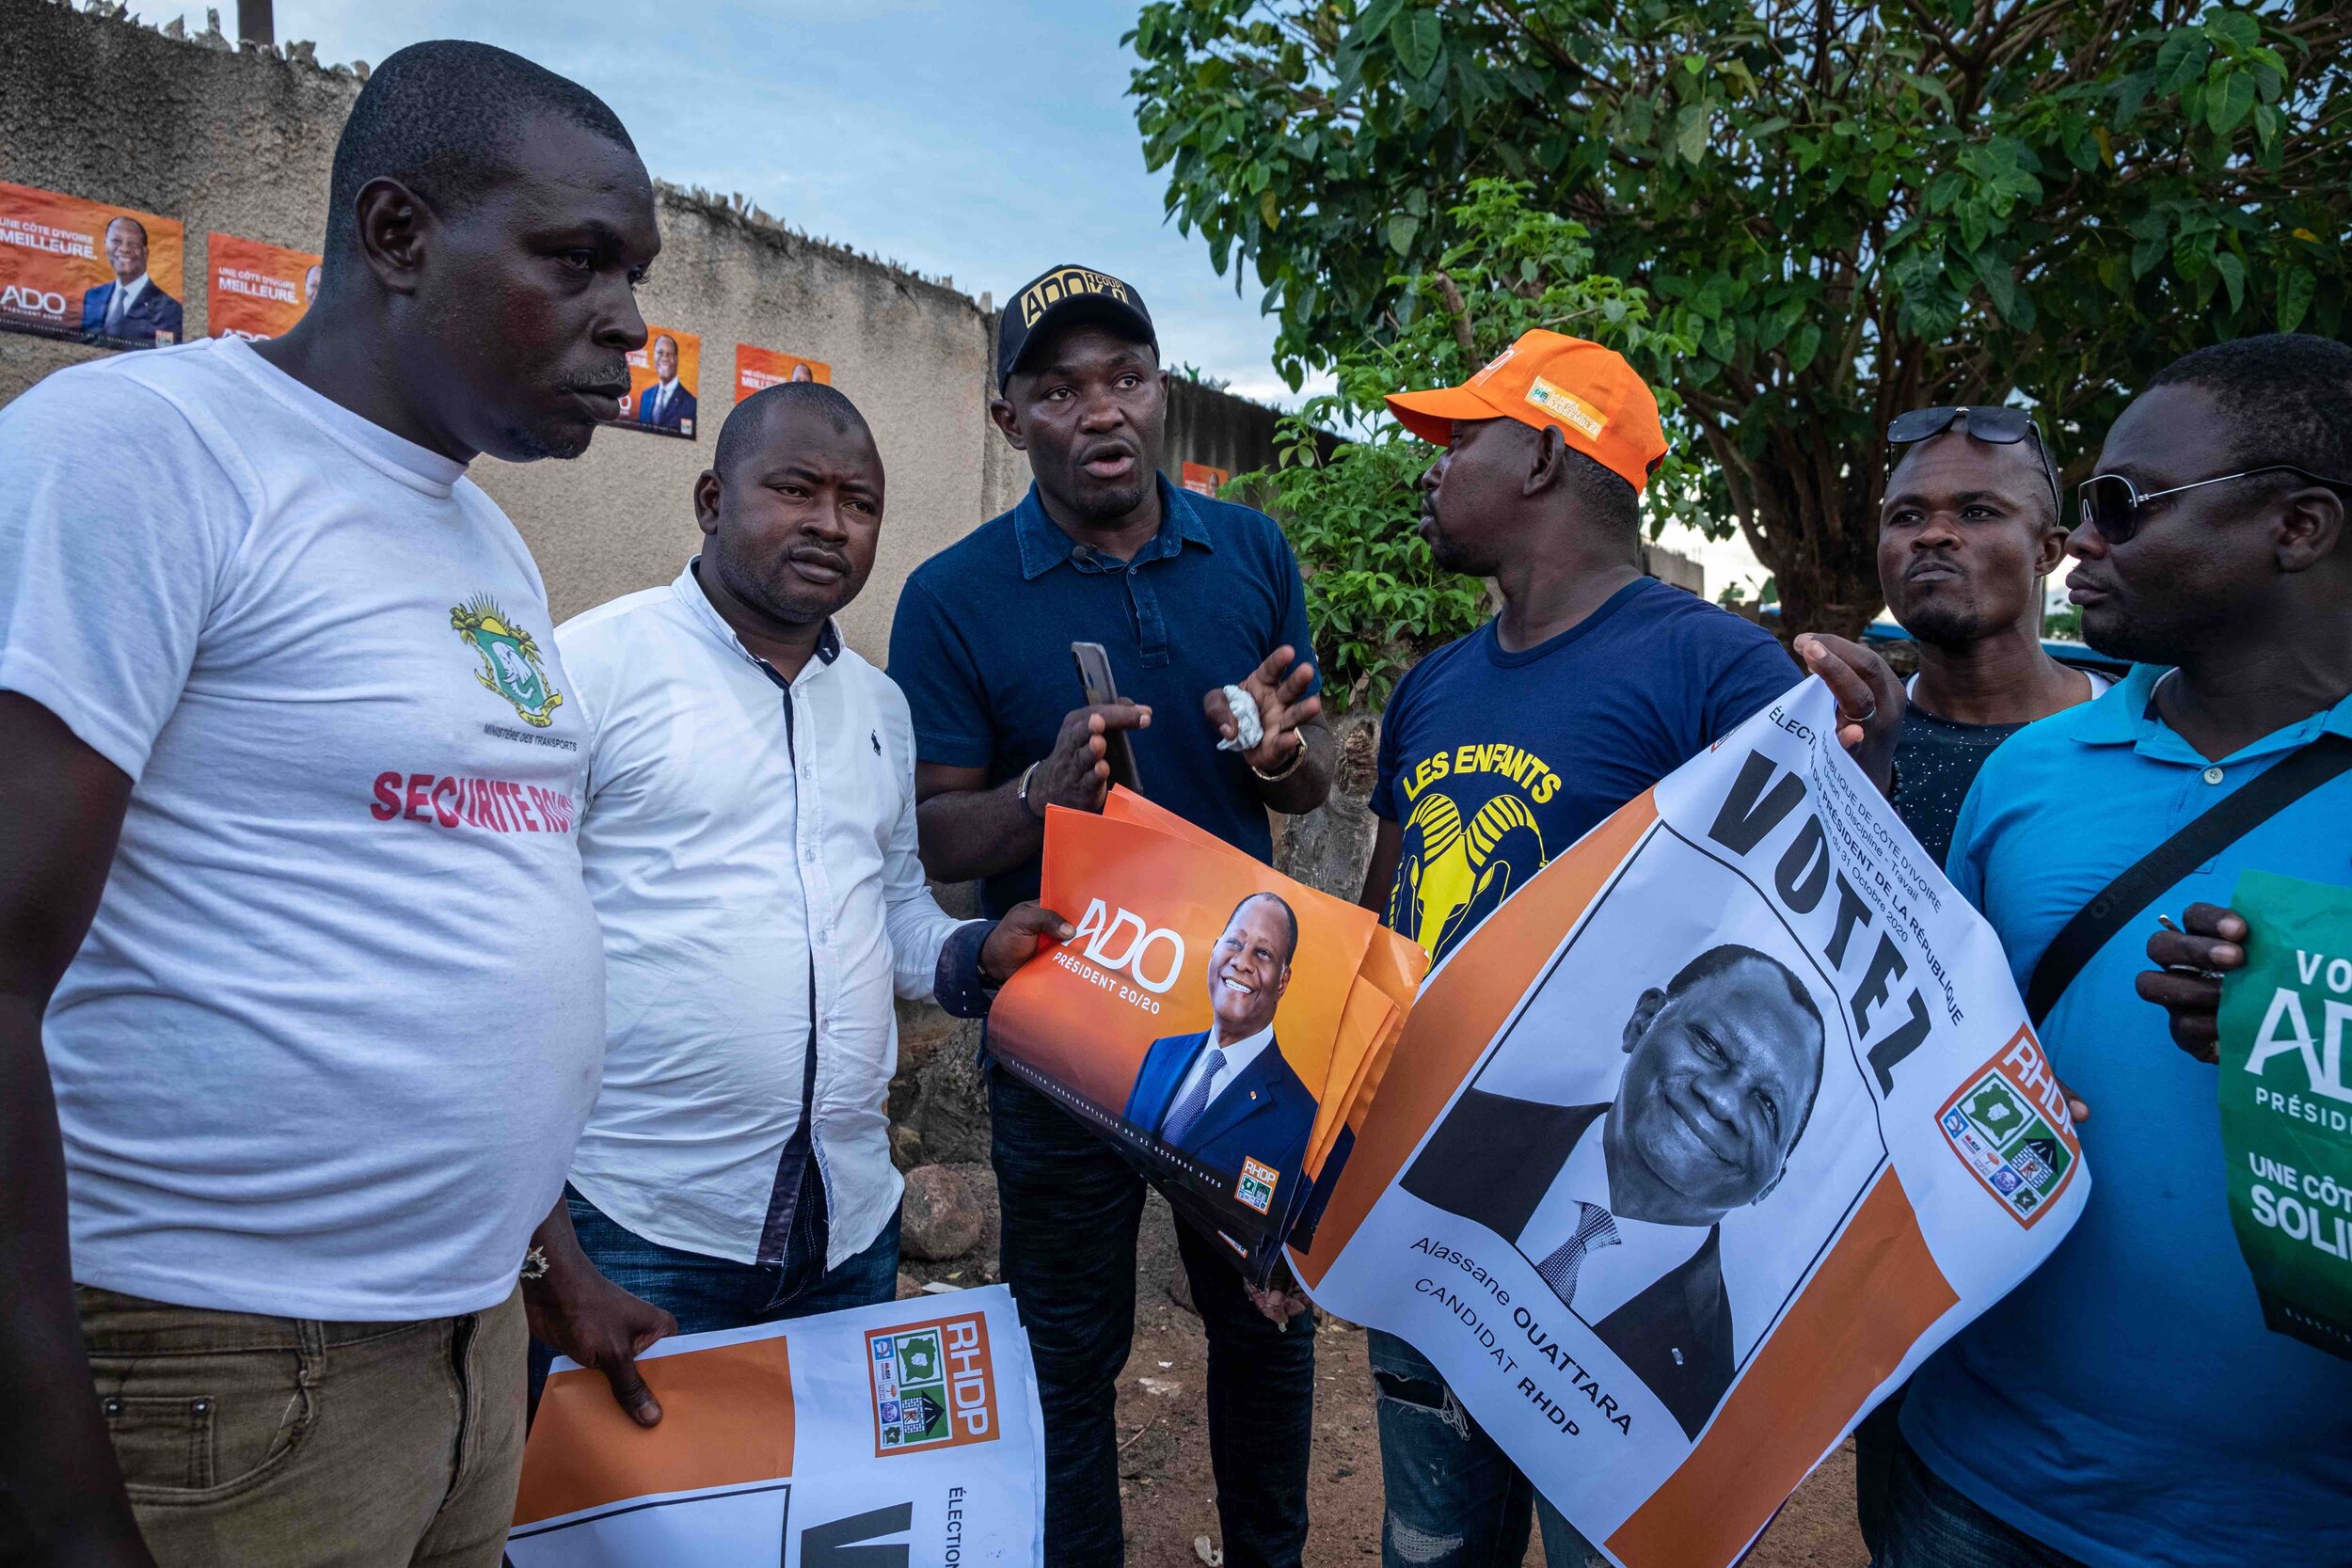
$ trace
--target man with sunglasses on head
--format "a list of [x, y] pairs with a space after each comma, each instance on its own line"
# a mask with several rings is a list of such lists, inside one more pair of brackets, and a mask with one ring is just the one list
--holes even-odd
[[[1949, 847], [1962, 802], [1993, 751], [2028, 723], [2088, 701], [2107, 689], [2107, 679], [2058, 664], [2041, 645], [2038, 610], [2042, 583], [2065, 557], [2066, 539], [2056, 463], [2036, 422], [2023, 409], [2002, 406], [1938, 406], [1906, 412], [1888, 426], [1888, 440], [1902, 450], [1884, 488], [1877, 552], [1879, 576], [1888, 610], [1919, 648], [1919, 671], [1906, 683], [1907, 702], [1898, 742], [1895, 808], [1922, 847], [1941, 863]], [[1898, 1452], [1899, 1392], [1867, 1418], [1855, 1432], [1857, 1512], [1867, 1545], [1878, 1548]]]
[[[2177, 360], [2118, 419], [2082, 498], [2070, 591], [2092, 647], [2135, 661], [2133, 673], [2100, 699], [2029, 726], [1989, 759], [1960, 815], [1947, 871], [1999, 934], [2056, 1070], [2099, 1115], [2084, 1136], [2097, 1185], [2080, 1221], [2050, 1260], [1924, 1366], [1909, 1390], [1879, 1568], [2255, 1562], [2312, 1567], [2352, 1560], [2352, 1364], [2268, 1329], [2229, 1220], [2211, 1056], [2219, 973], [2243, 960], [2244, 920], [2220, 908], [2249, 867], [2352, 886], [2352, 347], [2307, 336], [2271, 336], [2218, 344]], [[2158, 925], [2181, 911], [2187, 933]]]

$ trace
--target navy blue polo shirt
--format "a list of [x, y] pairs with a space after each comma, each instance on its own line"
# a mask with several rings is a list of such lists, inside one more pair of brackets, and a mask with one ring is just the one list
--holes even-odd
[[[1272, 853], [1268, 813], [1239, 753], [1222, 752], [1201, 705], [1207, 692], [1239, 681], [1285, 642], [1311, 658], [1304, 585], [1287, 540], [1264, 514], [1179, 489], [1156, 475], [1163, 514], [1160, 531], [1127, 562], [1084, 551], [1047, 516], [1034, 484], [1020, 503], [922, 564], [903, 587], [892, 630], [889, 673], [908, 696], [920, 761], [985, 769], [993, 787], [1048, 756], [1065, 717], [1086, 702], [1070, 644], [1092, 641], [1105, 646], [1120, 696], [1152, 709], [1152, 726], [1131, 733], [1143, 795], [1261, 861]], [[1040, 866], [1033, 860], [985, 881], [982, 905], [993, 916], [1038, 893]]]

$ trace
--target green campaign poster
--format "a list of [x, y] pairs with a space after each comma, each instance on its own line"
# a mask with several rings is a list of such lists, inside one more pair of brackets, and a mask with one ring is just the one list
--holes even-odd
[[2229, 1198], [2235, 1233], [2259, 1291], [2268, 1328], [2352, 1359], [2352, 1084], [2347, 1084], [2346, 1036], [2352, 1022], [2352, 890], [2250, 870], [2238, 880], [2232, 905], [2250, 926], [2246, 964], [2225, 980], [2219, 1015], [2220, 1124], [2229, 1172]]

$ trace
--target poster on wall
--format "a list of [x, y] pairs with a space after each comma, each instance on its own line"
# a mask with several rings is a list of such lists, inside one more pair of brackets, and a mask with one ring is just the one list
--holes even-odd
[[321, 256], [215, 231], [207, 235], [208, 335], [257, 341], [280, 337], [301, 319], [314, 298], [321, 279]]
[[612, 424], [692, 440], [697, 433], [700, 341], [698, 335], [649, 324], [647, 344], [627, 356], [631, 387]]
[[1612, 816], [1547, 865], [1451, 952], [1420, 996], [1311, 1244], [1292, 1254], [1300, 1278], [1327, 1311], [1403, 1337], [1434, 1365], [1467, 1412], [1608, 1560], [1626, 1568], [1722, 1568], [1737, 1560], [1806, 1474], [1932, 1351], [2038, 1266], [2083, 1212], [2092, 1180], [2082, 1144], [1995, 938], [1838, 744], [1832, 697], [1812, 678]]
[[736, 372], [735, 401], [739, 402], [766, 387], [791, 381], [810, 381], [831, 384], [831, 368], [828, 363], [739, 342], [736, 349]]
[[118, 349], [167, 346], [183, 340], [183, 231], [180, 222], [143, 211], [0, 182], [0, 329], [70, 339]]
[[1181, 467], [1182, 487], [1188, 491], [1206, 496], [1215, 497], [1222, 486], [1232, 478], [1229, 469], [1184, 460]]

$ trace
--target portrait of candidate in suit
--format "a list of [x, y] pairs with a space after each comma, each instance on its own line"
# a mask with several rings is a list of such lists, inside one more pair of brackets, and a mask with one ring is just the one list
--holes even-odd
[[1205, 1031], [1160, 1038], [1150, 1046], [1128, 1100], [1123, 1119], [1219, 1176], [1227, 1196], [1260, 1214], [1279, 1219], [1295, 1189], [1317, 1112], [1317, 1101], [1281, 1054], [1275, 1034], [1275, 1016], [1288, 985], [1298, 942], [1298, 919], [1290, 905], [1278, 895], [1263, 892], [1244, 899], [1232, 912], [1210, 955], [1206, 978], [1213, 1021]]
[[680, 357], [678, 344], [674, 337], [666, 333], [657, 335], [652, 345], [652, 356], [658, 381], [639, 394], [636, 415], [637, 422], [647, 428], [684, 432], [696, 415], [696, 397], [677, 379]]
[[[1598, 1104], [1555, 1104], [1467, 1086], [1406, 1171], [1401, 1186], [1427, 1203], [1482, 1225], [1512, 1243], [1563, 1304], [1621, 1359], [1694, 1438], [1730, 1387], [1739, 1347], [1723, 1271], [1721, 1227], [1725, 1215], [1771, 1196], [1809, 1122], [1824, 1072], [1825, 1031], [1820, 1010], [1797, 974], [1778, 959], [1752, 947], [1728, 942], [1700, 952], [1664, 983], [1643, 990], [1620, 1033], [1624, 1063], [1613, 1101]], [[1565, 1049], [1556, 1037], [1534, 1045]]]
[[154, 347], [159, 340], [175, 344], [183, 340], [183, 313], [182, 305], [148, 276], [150, 240], [145, 227], [135, 219], [123, 214], [110, 220], [103, 234], [104, 247], [115, 279], [89, 289], [83, 296], [81, 329], [86, 341], [121, 346]]

